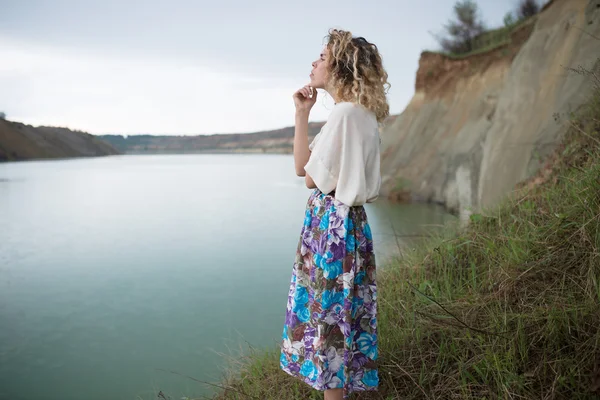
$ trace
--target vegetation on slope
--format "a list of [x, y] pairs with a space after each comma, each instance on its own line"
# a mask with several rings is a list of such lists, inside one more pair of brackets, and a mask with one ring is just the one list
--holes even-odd
[[516, 33], [535, 22], [535, 18], [541, 8], [536, 0], [520, 0], [514, 12], [508, 12], [504, 18], [504, 26], [496, 29], [488, 29], [484, 23], [477, 3], [472, 0], [458, 0], [453, 7], [454, 19], [449, 20], [444, 26], [444, 33], [434, 35], [441, 48], [441, 53], [451, 58], [456, 59], [464, 58], [477, 54], [485, 53], [500, 47], [510, 45]]

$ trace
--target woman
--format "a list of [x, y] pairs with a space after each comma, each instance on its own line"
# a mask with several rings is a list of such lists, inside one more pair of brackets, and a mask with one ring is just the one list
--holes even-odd
[[[301, 379], [314, 388], [325, 392], [325, 400], [341, 399], [356, 391], [374, 390], [378, 387], [375, 261], [371, 232], [363, 204], [374, 201], [378, 196], [380, 185], [379, 125], [389, 114], [386, 92], [389, 86], [377, 47], [360, 37], [353, 37], [350, 32], [334, 29], [329, 32], [326, 45], [319, 59], [313, 62], [310, 84], [297, 91], [293, 96], [296, 108], [294, 158], [297, 175], [304, 176], [307, 187], [314, 189], [308, 201], [301, 236], [296, 255], [287, 305], [280, 365], [285, 372]], [[308, 120], [310, 111], [317, 99], [317, 89], [324, 89], [334, 98], [335, 104], [326, 124], [309, 146], [308, 139]]]

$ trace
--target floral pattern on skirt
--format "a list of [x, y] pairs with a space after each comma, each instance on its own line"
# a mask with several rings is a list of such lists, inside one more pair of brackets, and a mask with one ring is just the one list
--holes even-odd
[[302, 380], [317, 390], [343, 388], [345, 396], [356, 391], [375, 390], [378, 385], [378, 372], [376, 362], [378, 356], [377, 335], [376, 270], [372, 236], [364, 206], [350, 207], [315, 189], [308, 200], [304, 222], [294, 264], [287, 305], [280, 360], [280, 366], [285, 372]]

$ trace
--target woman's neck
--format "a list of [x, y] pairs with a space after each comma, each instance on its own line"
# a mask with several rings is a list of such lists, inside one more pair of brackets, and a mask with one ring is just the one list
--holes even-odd
[[332, 98], [333, 99], [335, 104], [342, 102], [343, 100], [339, 98], [337, 98], [335, 92], [336, 92], [333, 88], [329, 87], [326, 86], [324, 89]]

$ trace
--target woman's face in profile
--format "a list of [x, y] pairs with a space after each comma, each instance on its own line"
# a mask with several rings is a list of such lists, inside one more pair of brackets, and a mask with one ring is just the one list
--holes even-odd
[[317, 88], [324, 89], [326, 85], [327, 79], [327, 57], [328, 51], [326, 47], [324, 47], [321, 52], [319, 58], [312, 63], [312, 70], [310, 76], [310, 86]]

